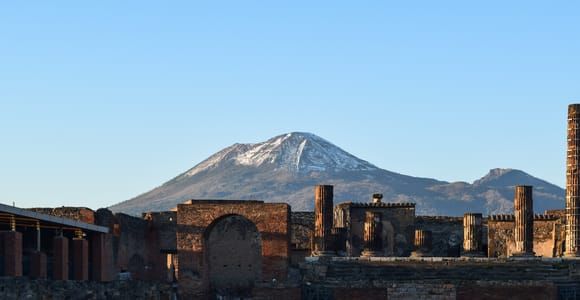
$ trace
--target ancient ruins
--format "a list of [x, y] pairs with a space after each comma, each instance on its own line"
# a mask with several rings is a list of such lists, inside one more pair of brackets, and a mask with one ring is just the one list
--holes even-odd
[[[313, 187], [314, 212], [292, 212], [289, 204], [231, 200], [191, 200], [179, 205], [172, 211], [144, 213], [140, 218], [103, 209], [95, 211], [85, 208], [22, 209], [0, 204], [0, 276], [11, 279], [0, 280], [0, 298], [9, 298], [18, 293], [51, 293], [58, 296], [75, 298], [62, 285], [62, 281], [75, 281], [74, 289], [82, 290], [87, 299], [112, 298], [120, 287], [134, 292], [136, 298], [169, 299], [176, 293], [182, 299], [513, 299], [577, 299], [580, 295], [580, 150], [580, 104], [569, 105], [566, 187], [566, 209], [533, 214], [533, 186], [519, 185], [514, 187], [514, 215], [485, 215], [480, 212], [466, 212], [462, 217], [416, 216], [414, 203], [396, 203], [385, 200], [381, 194], [369, 195], [368, 201], [335, 203], [333, 185], [320, 185]], [[48, 284], [43, 279], [53, 280], [56, 284]]]

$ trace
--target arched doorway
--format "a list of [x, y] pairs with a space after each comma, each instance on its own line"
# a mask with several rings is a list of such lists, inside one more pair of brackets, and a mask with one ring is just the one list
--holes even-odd
[[261, 237], [256, 225], [246, 218], [239, 215], [228, 215], [215, 220], [207, 229], [204, 235], [205, 249], [205, 254], [207, 265], [207, 275], [209, 280], [210, 288], [215, 294], [223, 296], [248, 296], [255, 281], [261, 279], [262, 267], [262, 254]]

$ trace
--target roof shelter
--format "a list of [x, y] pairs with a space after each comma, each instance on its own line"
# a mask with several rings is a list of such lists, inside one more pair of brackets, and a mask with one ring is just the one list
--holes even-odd
[[17, 277], [24, 276], [32, 278], [49, 278], [59, 280], [90, 280], [104, 281], [108, 280], [109, 263], [107, 255], [106, 239], [110, 228], [65, 218], [40, 213], [0, 203], [0, 276], [8, 276]]

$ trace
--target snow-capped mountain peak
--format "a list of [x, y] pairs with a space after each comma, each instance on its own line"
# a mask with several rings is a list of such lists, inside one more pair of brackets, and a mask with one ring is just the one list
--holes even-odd
[[349, 171], [372, 170], [379, 168], [366, 161], [357, 158], [333, 144], [320, 137], [310, 133], [298, 132], [293, 132], [274, 137], [265, 142], [252, 144], [235, 144], [219, 152], [186, 172], [186, 176], [192, 176], [206, 170], [227, 162], [233, 163], [237, 165], [255, 167], [268, 166], [297, 173], [316, 171]]

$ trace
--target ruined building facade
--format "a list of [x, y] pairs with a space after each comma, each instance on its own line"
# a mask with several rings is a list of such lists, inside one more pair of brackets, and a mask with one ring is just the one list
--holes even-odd
[[248, 298], [259, 299], [396, 299], [400, 298], [477, 299], [517, 297], [523, 298], [572, 299], [580, 295], [580, 266], [574, 258], [580, 255], [580, 202], [579, 173], [580, 105], [570, 105], [568, 122], [567, 185], [566, 209], [549, 211], [542, 214], [533, 214], [533, 186], [514, 186], [514, 214], [485, 216], [478, 212], [466, 212], [462, 217], [416, 216], [415, 203], [396, 203], [383, 200], [381, 194], [369, 195], [369, 201], [335, 203], [333, 185], [313, 186], [314, 212], [292, 212], [289, 204], [231, 200], [191, 200], [179, 205], [172, 211], [144, 213], [141, 217], [113, 213], [105, 208], [94, 211], [85, 208], [23, 209], [0, 205], [0, 276], [82, 282], [108, 282], [121, 279], [173, 283], [181, 297], [188, 299]]

